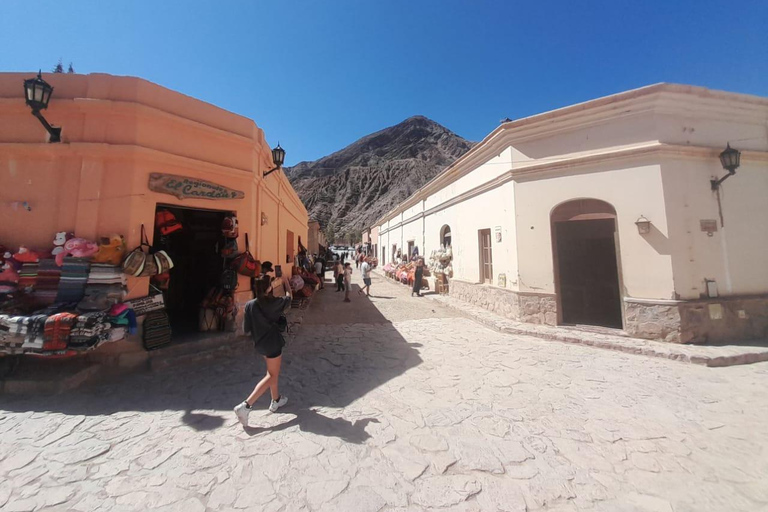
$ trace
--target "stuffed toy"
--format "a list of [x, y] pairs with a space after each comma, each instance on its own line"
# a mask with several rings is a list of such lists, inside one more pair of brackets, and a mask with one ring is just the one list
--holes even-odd
[[82, 238], [72, 238], [65, 243], [64, 247], [64, 251], [56, 255], [55, 259], [58, 266], [62, 266], [65, 257], [70, 256], [77, 258], [89, 258], [98, 252], [99, 248], [98, 244]]
[[20, 263], [35, 263], [39, 261], [40, 257], [35, 251], [30, 250], [24, 246], [20, 246], [18, 252], [13, 255], [13, 259]]
[[53, 242], [54, 247], [50, 254], [55, 257], [60, 253], [64, 252], [64, 246], [66, 242], [74, 237], [74, 233], [64, 231], [56, 233]]
[[108, 237], [100, 237], [98, 252], [93, 257], [91, 261], [94, 263], [107, 263], [113, 265], [118, 265], [122, 262], [126, 249], [126, 244], [122, 235], [117, 234], [113, 234]]
[[19, 280], [19, 277], [16, 271], [10, 263], [6, 262], [0, 266], [0, 294], [14, 293], [17, 289], [17, 284]]

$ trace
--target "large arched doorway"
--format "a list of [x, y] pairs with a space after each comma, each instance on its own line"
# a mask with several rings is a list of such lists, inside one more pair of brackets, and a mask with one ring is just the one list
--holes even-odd
[[609, 203], [593, 199], [580, 199], [563, 203], [553, 210], [551, 217], [557, 295], [561, 324], [583, 324], [619, 328], [623, 328], [616, 230], [616, 211]]

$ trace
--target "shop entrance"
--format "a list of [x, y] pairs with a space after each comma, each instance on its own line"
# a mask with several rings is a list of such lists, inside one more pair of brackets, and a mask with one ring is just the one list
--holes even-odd
[[552, 214], [552, 228], [558, 302], [562, 324], [579, 324], [623, 328], [617, 252], [615, 212], [611, 205], [598, 200], [576, 200], [559, 206]]
[[[222, 241], [222, 221], [233, 212], [196, 209], [158, 204], [156, 210], [156, 222], [153, 241], [153, 250], [166, 250], [173, 261], [174, 267], [169, 271], [170, 277], [166, 285], [162, 286], [166, 307], [171, 323], [174, 337], [199, 331], [199, 308], [208, 291], [219, 284], [224, 262], [220, 252]], [[157, 212], [168, 211], [182, 227], [169, 232], [167, 227], [163, 230], [158, 223], [159, 219]]]

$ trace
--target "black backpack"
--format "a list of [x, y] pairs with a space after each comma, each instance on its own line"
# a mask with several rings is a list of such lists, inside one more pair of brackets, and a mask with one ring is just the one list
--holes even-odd
[[237, 289], [238, 283], [238, 276], [235, 270], [231, 268], [225, 268], [222, 272], [220, 279], [220, 286], [223, 290], [228, 291], [233, 291]]

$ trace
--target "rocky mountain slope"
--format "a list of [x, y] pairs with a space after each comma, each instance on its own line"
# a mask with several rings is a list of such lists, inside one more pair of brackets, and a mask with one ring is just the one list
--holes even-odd
[[472, 143], [460, 137], [441, 125], [423, 116], [414, 116], [398, 124], [362, 138], [342, 150], [313, 162], [302, 162], [291, 168], [285, 168], [286, 174], [307, 208], [311, 219], [319, 220], [323, 229], [332, 222], [337, 235], [359, 232], [433, 178], [472, 147]]

